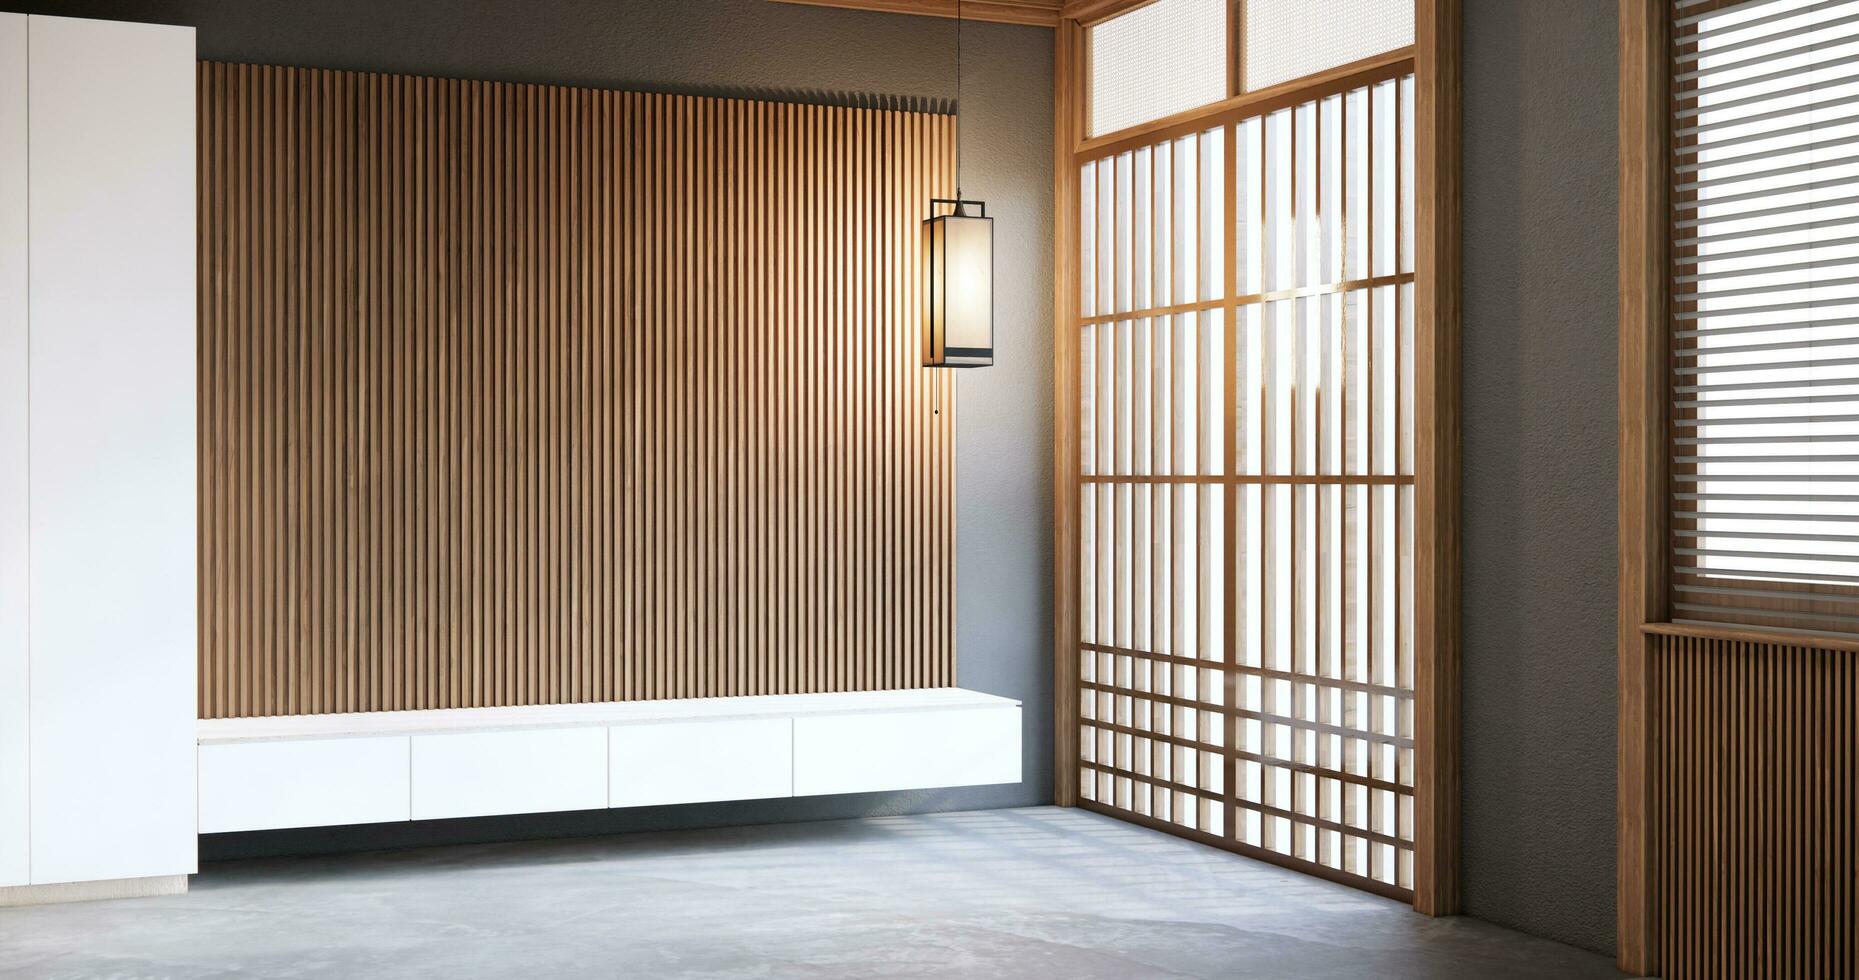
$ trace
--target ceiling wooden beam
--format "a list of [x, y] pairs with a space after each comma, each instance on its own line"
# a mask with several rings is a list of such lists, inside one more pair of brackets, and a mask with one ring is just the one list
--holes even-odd
[[1083, 25], [1088, 26], [1146, 5], [1155, 0], [1064, 0], [1061, 6], [1060, 15], [1063, 19], [1076, 21]]
[[[961, 0], [960, 8], [963, 19], [975, 21], [1051, 27], [1058, 25], [1062, 0]], [[779, 2], [950, 18], [956, 17], [958, 0], [773, 0]]]

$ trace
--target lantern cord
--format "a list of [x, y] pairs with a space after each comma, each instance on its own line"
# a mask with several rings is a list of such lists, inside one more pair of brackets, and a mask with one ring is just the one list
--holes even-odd
[[957, 209], [960, 214], [959, 200], [962, 196], [961, 183], [961, 144], [960, 121], [961, 87], [962, 2], [957, 0], [956, 5], [955, 44], [955, 136], [955, 166]]

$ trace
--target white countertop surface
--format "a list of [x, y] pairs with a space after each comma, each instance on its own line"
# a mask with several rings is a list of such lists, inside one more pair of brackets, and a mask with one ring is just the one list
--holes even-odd
[[356, 737], [605, 725], [616, 723], [650, 723], [718, 719], [1016, 706], [1020, 701], [959, 688], [928, 688], [924, 689], [504, 707], [420, 710], [200, 720], [197, 730], [198, 742], [208, 744], [294, 739]]

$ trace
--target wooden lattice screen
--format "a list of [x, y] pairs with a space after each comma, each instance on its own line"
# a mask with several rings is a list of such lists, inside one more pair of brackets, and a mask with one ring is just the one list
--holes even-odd
[[1079, 794], [1082, 805], [1403, 898], [1414, 891], [1415, 811], [1415, 82], [1411, 57], [1285, 91], [1260, 107], [1235, 109], [1195, 130], [1079, 156], [1078, 313]]

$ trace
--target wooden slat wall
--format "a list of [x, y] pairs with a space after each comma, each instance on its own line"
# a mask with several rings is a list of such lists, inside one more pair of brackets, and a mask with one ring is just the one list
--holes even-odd
[[1813, 978], [1859, 976], [1859, 890], [1855, 878], [1855, 847], [1859, 845], [1859, 795], [1854, 753], [1859, 753], [1859, 664], [1853, 652], [1679, 635], [1654, 636], [1660, 755], [1652, 777], [1653, 873], [1661, 900], [1657, 904], [1658, 970], [1666, 978]]
[[200, 72], [201, 716], [221, 717], [920, 687], [954, 683], [952, 397], [945, 375], [917, 366], [917, 227], [930, 196], [950, 196], [954, 126], [948, 115], [210, 63]]

